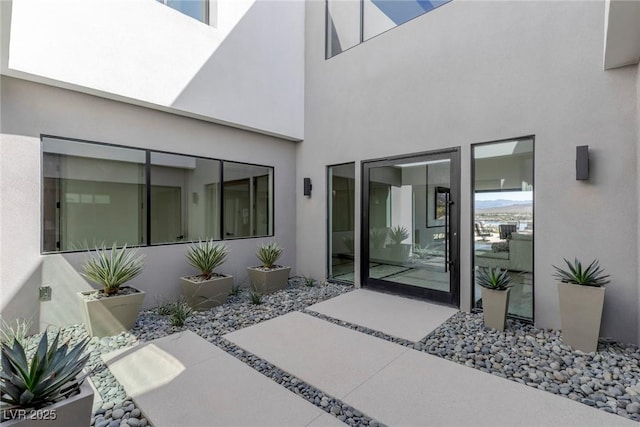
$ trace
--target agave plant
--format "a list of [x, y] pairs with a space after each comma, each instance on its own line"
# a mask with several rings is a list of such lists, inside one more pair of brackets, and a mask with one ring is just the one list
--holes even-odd
[[511, 278], [508, 274], [507, 270], [502, 270], [499, 268], [479, 268], [476, 277], [476, 283], [484, 288], [498, 290], [507, 290], [510, 286]]
[[32, 325], [32, 321], [29, 319], [24, 319], [18, 318], [13, 321], [15, 322], [6, 322], [0, 314], [0, 343], [12, 345], [15, 340], [19, 341], [21, 345], [24, 345], [26, 337]]
[[84, 272], [82, 275], [104, 288], [104, 294], [111, 295], [117, 294], [121, 285], [134, 278], [142, 272], [144, 255], [136, 257], [137, 250], [127, 250], [126, 244], [119, 252], [115, 243], [110, 251], [104, 247], [96, 248], [93, 256], [87, 259], [83, 265]]
[[188, 248], [186, 255], [189, 264], [201, 271], [201, 275], [206, 280], [210, 279], [214, 273], [215, 268], [224, 263], [228, 254], [228, 248], [223, 244], [216, 244], [213, 239], [206, 241], [200, 241], [196, 244], [194, 244]]
[[85, 339], [69, 350], [69, 346], [67, 342], [58, 347], [60, 333], [58, 333], [49, 347], [46, 331], [40, 340], [35, 353], [29, 362], [24, 348], [17, 339], [12, 344], [2, 343], [1, 352], [2, 371], [0, 373], [0, 382], [2, 386], [2, 393], [1, 400], [4, 414], [8, 409], [21, 408], [39, 408], [59, 401], [76, 394], [87, 374], [81, 374], [89, 358], [89, 354], [82, 355], [89, 341]]
[[262, 263], [264, 268], [272, 268], [281, 255], [283, 250], [276, 242], [271, 242], [266, 244], [261, 244], [258, 248], [256, 255], [257, 257]]
[[604, 270], [599, 266], [599, 262], [596, 258], [590, 263], [586, 269], [583, 269], [581, 262], [575, 257], [573, 264], [566, 259], [564, 260], [569, 270], [565, 270], [554, 265], [556, 272], [554, 276], [562, 282], [579, 285], [595, 287], [601, 287], [611, 282], [607, 279], [611, 276], [604, 274]]
[[180, 327], [183, 326], [188, 317], [193, 314], [193, 310], [183, 298], [181, 298], [173, 303], [170, 308], [170, 320], [172, 325]]
[[389, 236], [395, 245], [398, 246], [402, 243], [401, 242], [409, 237], [409, 232], [407, 228], [399, 225], [391, 227], [389, 232]]

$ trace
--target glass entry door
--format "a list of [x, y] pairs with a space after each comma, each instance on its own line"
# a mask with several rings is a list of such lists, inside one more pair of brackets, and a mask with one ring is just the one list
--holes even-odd
[[363, 192], [362, 251], [361, 274], [363, 286], [388, 290], [426, 298], [459, 307], [459, 270], [458, 266], [459, 242], [458, 234], [459, 212], [459, 149], [452, 149], [438, 152], [363, 162]]

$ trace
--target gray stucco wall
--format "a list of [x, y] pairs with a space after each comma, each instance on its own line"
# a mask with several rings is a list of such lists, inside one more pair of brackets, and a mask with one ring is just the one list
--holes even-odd
[[[637, 134], [636, 157], [637, 155], [637, 174], [636, 176], [637, 192], [637, 253], [640, 258], [640, 178], [640, 65], [636, 65], [636, 99], [637, 103], [636, 112]], [[638, 311], [640, 312], [640, 261], [637, 261], [637, 276], [636, 281], [638, 289]], [[638, 341], [640, 344], [640, 314], [638, 316]]]
[[[300, 198], [297, 207], [298, 266], [315, 275], [326, 275], [324, 263], [326, 250], [324, 228], [308, 225], [326, 223], [326, 165], [452, 147], [461, 147], [461, 309], [470, 309], [472, 233], [470, 171], [470, 144], [535, 134], [535, 321], [538, 326], [559, 328], [558, 298], [552, 267], [564, 258], [599, 259], [613, 280], [607, 291], [601, 335], [629, 342], [638, 341], [638, 168], [635, 149], [637, 138], [637, 72], [634, 66], [603, 72], [604, 2], [474, 2], [454, 1], [325, 61], [324, 50], [324, 2], [306, 2], [306, 69], [305, 140], [298, 148], [298, 186], [305, 175], [312, 178], [315, 187], [312, 198]], [[591, 155], [591, 179], [587, 182], [575, 181], [575, 146], [589, 144]]]
[[[296, 267], [295, 234], [295, 143], [266, 136], [61, 89], [2, 76], [0, 167], [0, 186], [2, 197], [0, 212], [0, 289], [3, 316], [32, 318], [37, 325], [78, 323], [81, 319], [75, 292], [91, 288], [77, 272], [86, 254], [40, 255], [41, 176], [40, 153], [40, 135], [45, 134], [245, 162], [274, 166], [275, 210], [275, 238], [285, 249], [281, 263]], [[156, 305], [159, 296], [172, 297], [179, 289], [178, 277], [194, 273], [184, 259], [185, 244], [142, 248], [147, 257], [144, 272], [130, 283], [148, 292], [145, 302], [146, 307]], [[258, 264], [255, 254], [256, 245], [271, 238], [226, 241], [231, 250], [227, 261], [219, 270], [234, 275], [239, 282], [246, 280], [246, 267]], [[53, 297], [51, 302], [39, 302], [37, 288], [43, 284], [51, 286]]]

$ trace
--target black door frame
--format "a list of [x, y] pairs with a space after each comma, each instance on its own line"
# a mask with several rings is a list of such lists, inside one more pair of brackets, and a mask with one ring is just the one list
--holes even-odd
[[[362, 161], [361, 176], [361, 205], [360, 274], [362, 287], [375, 289], [408, 295], [454, 306], [459, 309], [460, 303], [460, 235], [459, 231], [460, 223], [460, 146], [445, 149]], [[382, 280], [369, 277], [369, 185], [370, 171], [371, 167], [387, 166], [431, 160], [441, 160], [450, 159], [450, 209], [449, 228], [450, 262], [449, 266], [450, 280], [450, 292], [446, 292]]]

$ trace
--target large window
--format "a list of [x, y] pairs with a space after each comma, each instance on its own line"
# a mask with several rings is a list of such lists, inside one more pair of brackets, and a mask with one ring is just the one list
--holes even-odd
[[329, 229], [329, 239], [328, 250], [329, 254], [328, 277], [335, 280], [347, 282], [354, 282], [354, 233], [355, 181], [355, 163], [350, 163], [328, 167], [328, 190], [327, 194]]
[[192, 156], [167, 153], [49, 137], [42, 137], [43, 159], [43, 252], [52, 252], [82, 250], [102, 245], [135, 246], [195, 241], [203, 239], [227, 239], [273, 235], [273, 168]]
[[146, 221], [145, 196], [145, 152], [141, 150], [82, 143], [72, 141], [43, 138], [43, 252], [65, 251], [92, 248], [105, 242], [109, 244], [114, 241], [121, 245], [139, 245], [145, 242]]
[[327, 0], [326, 15], [326, 57], [329, 58], [340, 53], [345, 50], [434, 9], [452, 0], [432, 0], [428, 1], [420, 0]]
[[[474, 270], [490, 268], [499, 268], [508, 272], [512, 285], [508, 313], [512, 316], [529, 320], [533, 320], [533, 264], [534, 224], [533, 206], [534, 192], [534, 142], [532, 137], [473, 145], [473, 172], [474, 248]], [[476, 284], [474, 288], [474, 308], [482, 308], [482, 288]]]
[[224, 208], [224, 228], [225, 238], [236, 238], [260, 236], [266, 236], [272, 234], [272, 199], [270, 195], [272, 186], [273, 172], [272, 168], [261, 166], [230, 162], [224, 162], [223, 204]]
[[220, 211], [220, 161], [180, 155], [150, 152], [151, 167], [150, 171], [151, 187], [150, 201], [151, 235], [151, 244], [191, 241], [207, 238], [220, 239]]

